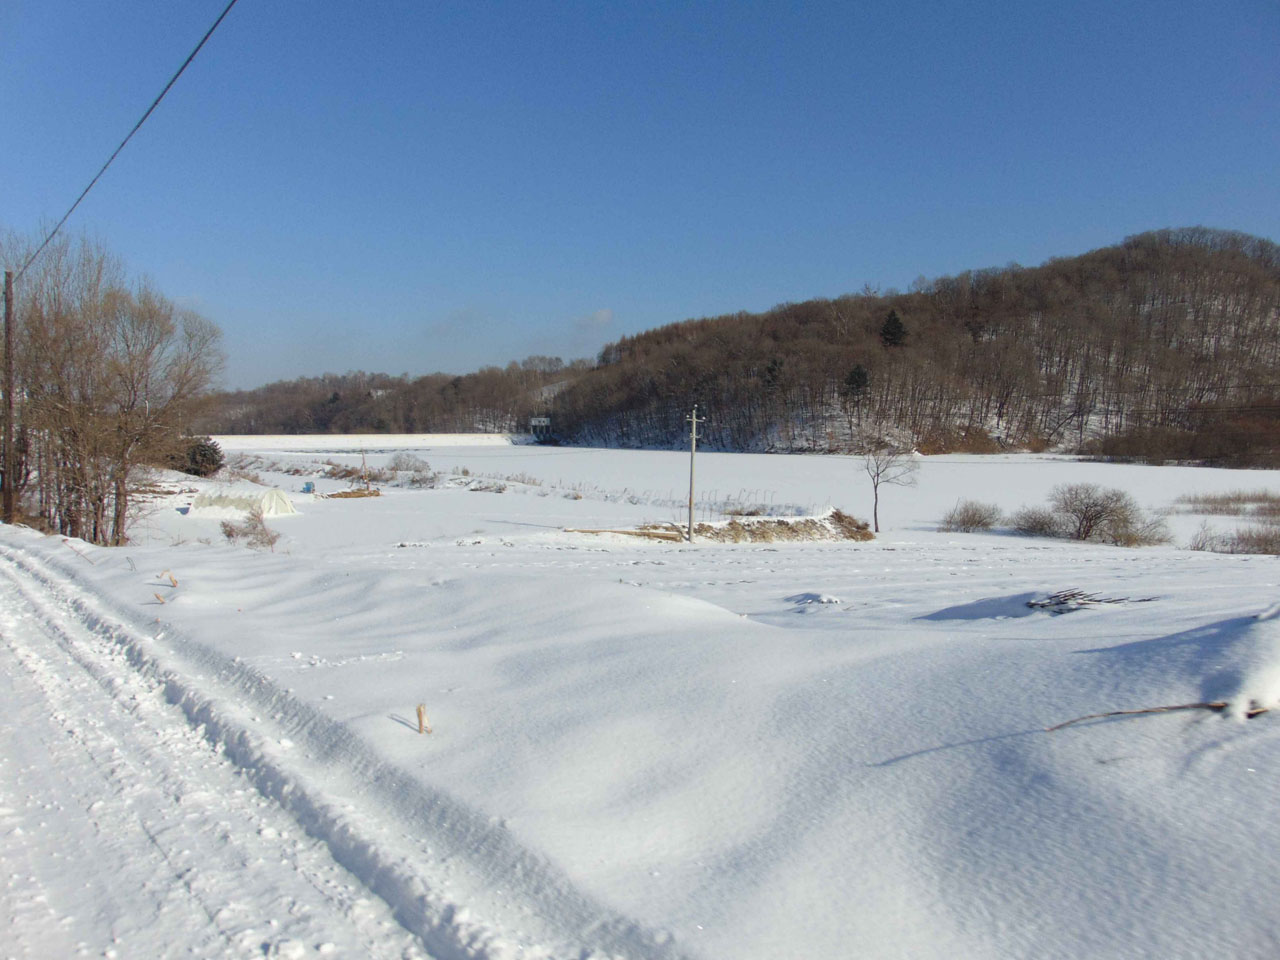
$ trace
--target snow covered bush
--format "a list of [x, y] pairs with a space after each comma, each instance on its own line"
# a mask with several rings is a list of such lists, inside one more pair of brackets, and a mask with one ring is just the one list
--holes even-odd
[[941, 518], [939, 532], [971, 532], [989, 530], [1003, 519], [1003, 512], [998, 506], [971, 500], [964, 500], [959, 502]]

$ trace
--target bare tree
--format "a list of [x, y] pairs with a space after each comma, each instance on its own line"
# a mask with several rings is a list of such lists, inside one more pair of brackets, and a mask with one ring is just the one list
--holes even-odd
[[879, 488], [883, 484], [908, 487], [916, 485], [919, 466], [911, 450], [887, 446], [875, 449], [864, 456], [864, 468], [873, 485], [873, 516], [874, 532], [880, 532], [878, 514]]
[[108, 336], [109, 354], [104, 358], [106, 371], [104, 414], [113, 437], [110, 461], [113, 509], [111, 541], [115, 546], [124, 543], [128, 509], [129, 477], [140, 462], [157, 462], [170, 453], [181, 434], [181, 417], [209, 386], [222, 361], [217, 347], [220, 333], [212, 323], [197, 314], [181, 310], [144, 284], [135, 292], [113, 289], [103, 305], [101, 320]]
[[131, 481], [139, 464], [162, 461], [178, 441], [192, 405], [207, 391], [221, 363], [217, 328], [203, 318], [180, 309], [143, 282], [130, 290], [116, 261], [93, 244], [62, 241], [49, 247], [37, 273], [28, 275], [19, 348], [23, 430], [36, 477], [35, 514], [52, 529], [101, 544], [125, 543]]

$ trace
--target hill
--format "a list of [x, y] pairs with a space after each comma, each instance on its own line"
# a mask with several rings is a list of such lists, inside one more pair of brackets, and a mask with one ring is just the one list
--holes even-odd
[[563, 443], [666, 448], [684, 442], [687, 415], [694, 402], [706, 416], [705, 443], [716, 450], [843, 451], [885, 441], [912, 444], [926, 451], [1067, 448], [1107, 455], [1249, 464], [1274, 460], [1280, 431], [1280, 245], [1240, 233], [1196, 227], [1139, 234], [1113, 246], [1027, 268], [1013, 265], [917, 282], [908, 293], [872, 291], [672, 324], [607, 345], [595, 364], [564, 365], [557, 358], [537, 358], [460, 377], [437, 375], [408, 381], [363, 374], [279, 384], [223, 397], [208, 426], [218, 432], [400, 431], [514, 430], [547, 411]]

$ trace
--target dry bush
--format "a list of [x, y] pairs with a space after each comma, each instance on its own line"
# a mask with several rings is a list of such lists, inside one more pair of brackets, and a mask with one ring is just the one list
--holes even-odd
[[1226, 538], [1227, 553], [1267, 555], [1280, 555], [1280, 528], [1270, 527], [1250, 527], [1237, 529]]
[[1041, 507], [1023, 507], [1012, 515], [1010, 519], [1014, 530], [1021, 535], [1056, 538], [1064, 536], [1066, 532], [1062, 521], [1054, 511]]
[[1191, 422], [1184, 427], [1140, 427], [1086, 444], [1084, 451], [1106, 459], [1141, 461], [1150, 463], [1190, 462], [1233, 467], [1272, 467], [1280, 464], [1280, 432], [1277, 428], [1279, 407], [1275, 398], [1257, 397], [1227, 416], [1212, 409], [1190, 407], [1187, 411]]
[[989, 530], [1003, 519], [1003, 512], [998, 506], [971, 500], [964, 500], [959, 502], [941, 518], [939, 532], [972, 532]]
[[1202, 522], [1200, 526], [1189, 542], [1188, 549], [1192, 551], [1205, 552], [1214, 552], [1220, 537], [1209, 526], [1207, 522]]
[[1280, 527], [1267, 526], [1238, 528], [1230, 533], [1218, 533], [1210, 529], [1207, 524], [1203, 524], [1187, 546], [1190, 550], [1234, 554], [1265, 555], [1280, 555]]
[[1069, 538], [1079, 540], [1104, 539], [1109, 528], [1126, 528], [1132, 526], [1139, 511], [1136, 502], [1127, 493], [1115, 488], [1103, 488], [1091, 483], [1077, 483], [1056, 485], [1049, 496], [1054, 511], [1063, 519]]
[[266, 485], [260, 474], [254, 471], [240, 467], [231, 466], [223, 469], [223, 474], [228, 481], [243, 481], [259, 485]]
[[1190, 494], [1179, 497], [1175, 502], [1186, 507], [1187, 512], [1199, 514], [1221, 516], [1248, 516], [1260, 518], [1268, 522], [1280, 518], [1280, 495], [1265, 489], [1239, 490], [1216, 494]]
[[1101, 487], [1093, 483], [1061, 484], [1050, 491], [1050, 508], [1023, 508], [1011, 518], [1015, 530], [1025, 535], [1056, 537], [1131, 547], [1152, 545], [1169, 542], [1170, 536], [1162, 520], [1146, 516], [1130, 495], [1119, 489]]
[[496, 475], [494, 479], [499, 479], [530, 486], [542, 486], [542, 480], [526, 473], [521, 472], [516, 474], [504, 475]]
[[391, 470], [399, 472], [428, 473], [430, 469], [428, 462], [413, 454], [401, 451], [393, 455], [388, 465]]
[[1172, 538], [1165, 523], [1159, 517], [1149, 517], [1139, 514], [1132, 523], [1109, 526], [1105, 532], [1105, 542], [1124, 547], [1152, 546], [1170, 542]]
[[231, 521], [221, 521], [221, 531], [228, 542], [235, 544], [243, 540], [249, 548], [274, 550], [274, 546], [280, 537], [280, 533], [272, 530], [267, 526], [261, 509], [256, 507], [250, 510], [244, 521], [238, 524]]
[[358, 478], [361, 474], [360, 469], [349, 464], [342, 464], [332, 460], [323, 461], [325, 468], [322, 475], [331, 479], [344, 479], [348, 480]]
[[1005, 448], [983, 428], [957, 429], [937, 427], [923, 434], [914, 445], [921, 454], [928, 455], [955, 453], [990, 454], [1002, 452]]
[[870, 525], [865, 521], [847, 514], [837, 509], [832, 511], [829, 518], [834, 527], [843, 535], [844, 539], [863, 542], [873, 540], [874, 536], [870, 529]]
[[1050, 501], [1056, 514], [1060, 517], [1070, 539], [1104, 542], [1124, 546], [1140, 546], [1168, 542], [1169, 534], [1162, 521], [1145, 516], [1131, 495], [1116, 488], [1104, 488], [1092, 483], [1061, 484], [1051, 491]]
[[389, 463], [388, 469], [393, 476], [406, 473], [409, 475], [402, 479], [403, 483], [412, 488], [431, 488], [435, 486], [439, 476], [432, 472], [428, 462], [417, 456], [406, 452], [399, 452], [392, 457]]
[[385, 483], [395, 480], [393, 471], [382, 468], [367, 468], [333, 463], [326, 467], [323, 475], [332, 479], [347, 480], [353, 483], [368, 483], [372, 482]]

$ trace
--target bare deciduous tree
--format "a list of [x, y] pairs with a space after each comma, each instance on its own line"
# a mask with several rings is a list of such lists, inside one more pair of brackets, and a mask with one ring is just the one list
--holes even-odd
[[36, 271], [28, 272], [22, 301], [20, 339], [17, 349], [22, 429], [36, 482], [33, 507], [41, 521], [61, 533], [105, 544], [125, 543], [131, 482], [139, 464], [159, 462], [176, 446], [194, 403], [207, 391], [221, 364], [218, 329], [206, 319], [177, 307], [146, 283], [127, 287], [119, 264], [94, 243], [61, 241], [48, 247]]
[[873, 524], [874, 532], [879, 533], [878, 512], [879, 490], [882, 484], [901, 486], [915, 486], [919, 467], [912, 451], [893, 447], [881, 447], [864, 455], [864, 468], [873, 485]]

